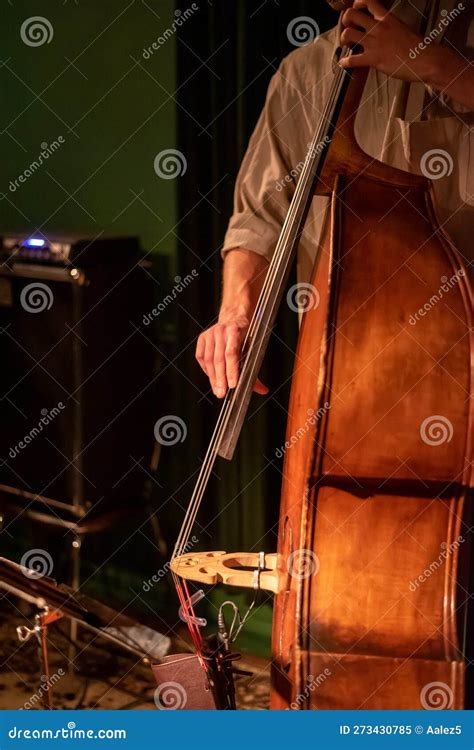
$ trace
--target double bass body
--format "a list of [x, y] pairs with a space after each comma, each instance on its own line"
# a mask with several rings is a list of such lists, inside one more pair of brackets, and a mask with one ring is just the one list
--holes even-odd
[[472, 301], [467, 274], [454, 248], [435, 221], [428, 181], [374, 161], [361, 151], [354, 138], [354, 118], [365, 77], [359, 72], [347, 93], [318, 191], [333, 196], [312, 283], [320, 302], [304, 313], [295, 362], [287, 430], [291, 446], [285, 456], [279, 535], [279, 569], [285, 583], [276, 597], [273, 630], [272, 708], [367, 709], [463, 708], [465, 704], [465, 650], [463, 630], [466, 624], [469, 548], [467, 496], [472, 483], [472, 409], [471, 405]]
[[[350, 80], [342, 70], [335, 74], [330, 104], [315, 133], [248, 332], [237, 386], [227, 393], [172, 556], [171, 569], [198, 655], [204, 646], [183, 579], [267, 589], [276, 592], [272, 639], [272, 709], [383, 709], [462, 708], [473, 703], [467, 696], [468, 628], [470, 533], [469, 494], [472, 490], [472, 296], [465, 268], [451, 243], [436, 222], [428, 179], [383, 165], [362, 152], [354, 138], [354, 122], [367, 75], [359, 69]], [[307, 209], [315, 191], [332, 198], [312, 281], [318, 303], [308, 307], [303, 317], [295, 361], [289, 409], [277, 555], [187, 551], [190, 536], [216, 457], [231, 459], [265, 351]], [[318, 145], [330, 141], [327, 154]]]

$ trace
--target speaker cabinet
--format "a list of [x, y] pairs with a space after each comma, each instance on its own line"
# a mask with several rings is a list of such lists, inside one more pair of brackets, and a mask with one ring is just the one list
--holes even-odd
[[149, 341], [150, 331], [143, 326], [142, 317], [152, 309], [152, 281], [143, 264], [137, 241], [130, 238], [74, 243], [70, 259], [62, 265], [24, 257], [3, 265], [0, 274], [0, 483], [95, 512], [101, 512], [135, 500], [141, 495], [154, 442], [154, 345]]

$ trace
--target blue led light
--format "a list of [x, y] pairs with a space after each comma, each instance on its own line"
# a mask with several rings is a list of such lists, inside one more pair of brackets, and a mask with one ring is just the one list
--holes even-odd
[[36, 238], [32, 238], [27, 240], [23, 243], [23, 244], [30, 247], [43, 247], [45, 244], [45, 240], [43, 239]]

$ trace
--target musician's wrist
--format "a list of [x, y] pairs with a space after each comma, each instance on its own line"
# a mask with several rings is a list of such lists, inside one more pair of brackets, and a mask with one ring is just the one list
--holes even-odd
[[445, 91], [450, 85], [462, 71], [462, 65], [459, 56], [447, 48], [436, 45], [432, 45], [426, 52], [424, 71], [422, 76], [425, 83], [432, 88], [438, 91]]
[[250, 323], [252, 312], [250, 304], [226, 305], [222, 305], [219, 312], [218, 323], [222, 325], [236, 325], [240, 328], [247, 328]]

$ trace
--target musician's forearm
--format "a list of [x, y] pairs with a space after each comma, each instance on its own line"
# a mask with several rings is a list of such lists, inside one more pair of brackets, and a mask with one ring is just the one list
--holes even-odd
[[249, 322], [255, 309], [268, 267], [268, 261], [262, 256], [250, 250], [240, 248], [229, 251], [226, 255], [224, 263], [222, 301], [219, 316], [219, 322], [224, 323], [238, 319]]
[[463, 57], [448, 48], [433, 45], [431, 72], [427, 74], [426, 83], [436, 90], [446, 95], [456, 102], [474, 110], [474, 67], [468, 64]]
[[[196, 349], [196, 357], [200, 365], [209, 378], [214, 394], [219, 398], [223, 398], [228, 387], [235, 388], [238, 381], [240, 352], [268, 269], [268, 261], [262, 256], [248, 249], [239, 248], [228, 251], [224, 263], [222, 302], [218, 322], [202, 332], [198, 339]], [[257, 379], [254, 389], [257, 393], [264, 394], [268, 392], [268, 388]]]

